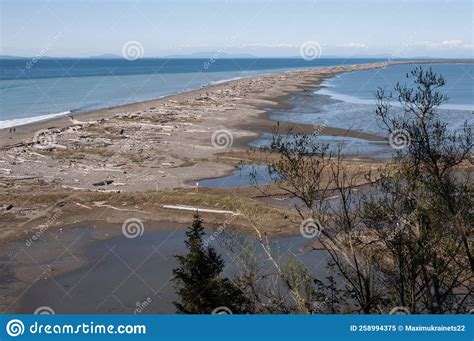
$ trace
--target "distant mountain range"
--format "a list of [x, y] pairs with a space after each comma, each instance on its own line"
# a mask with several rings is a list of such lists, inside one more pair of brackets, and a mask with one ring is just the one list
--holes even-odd
[[[103, 55], [84, 57], [61, 57], [43, 56], [39, 58], [44, 59], [76, 59], [80, 58], [97, 59], [122, 59], [123, 57], [119, 55], [113, 54], [103, 54]], [[0, 55], [0, 59], [30, 59], [36, 57], [34, 56], [28, 57], [20, 56]]]
[[[235, 58], [258, 58], [257, 56], [249, 54], [230, 54], [215, 52], [200, 52], [196, 53], [177, 55], [171, 55], [159, 57], [148, 57], [151, 58], [194, 58], [198, 59], [211, 58], [220, 58], [224, 59]], [[102, 54], [102, 55], [83, 57], [54, 57], [48, 56], [40, 57], [43, 59], [75, 59], [79, 58], [98, 59], [123, 59], [122, 55], [112, 54]], [[0, 55], [0, 59], [31, 59], [32, 57], [13, 56], [7, 55]]]
[[[155, 57], [146, 57], [143, 59], [180, 59], [178, 58], [187, 59], [212, 59], [210, 58], [219, 59], [223, 59], [254, 58], [300, 58], [300, 56], [290, 56], [268, 57], [261, 57], [250, 54], [233, 54], [221, 53], [217, 52], [200, 52], [189, 54], [178, 54]], [[377, 55], [370, 55], [360, 54], [358, 55], [353, 55], [349, 57], [345, 56], [330, 55], [322, 57], [322, 59], [344, 58], [347, 59], [394, 59], [389, 55], [385, 55], [381, 54]], [[122, 55], [112, 54], [102, 54], [102, 55], [83, 57], [58, 57], [44, 56], [40, 59], [116, 59], [123, 59]], [[444, 60], [442, 59], [451, 60], [473, 60], [468, 58], [441, 58], [425, 56], [415, 56], [417, 57], [399, 58], [395, 58], [400, 60], [413, 59], [429, 59]], [[5, 55], [0, 55], [0, 60], [18, 59], [22, 59], [26, 60], [34, 58], [34, 56], [29, 57]]]
[[198, 52], [190, 54], [188, 54], [176, 55], [178, 54], [165, 56], [164, 58], [194, 58], [198, 59], [209, 58], [221, 58], [225, 59], [234, 58], [260, 58], [256, 56], [255, 55], [242, 53], [243, 54], [235, 54], [221, 53], [218, 51], [212, 51], [210, 52]]

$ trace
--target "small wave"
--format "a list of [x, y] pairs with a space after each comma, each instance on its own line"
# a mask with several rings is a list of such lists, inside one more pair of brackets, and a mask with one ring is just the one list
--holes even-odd
[[216, 85], [232, 81], [242, 79], [252, 77], [250, 76], [243, 76], [239, 77], [236, 77], [227, 79], [212, 81], [205, 85], [202, 86], [205, 87], [208, 85]]
[[15, 85], [9, 84], [11, 85], [0, 86], [0, 90], [6, 90], [22, 88], [26, 88], [28, 86], [24, 85]]
[[71, 111], [66, 111], [62, 112], [31, 117], [24, 118], [20, 118], [0, 121], [0, 129], [15, 127], [36, 122], [47, 120], [57, 117], [66, 115], [71, 113]]
[[[378, 104], [375, 99], [367, 99], [351, 95], [342, 94], [332, 90], [336, 88], [329, 82], [327, 83], [322, 83], [323, 87], [319, 90], [314, 92], [316, 94], [329, 96], [333, 99], [348, 103], [357, 104], [374, 105]], [[443, 104], [438, 108], [443, 109], [469, 111], [474, 110], [474, 106], [467, 104], [457, 104], [451, 103], [449, 104]], [[401, 106], [400, 102], [391, 102], [391, 105], [396, 106]]]

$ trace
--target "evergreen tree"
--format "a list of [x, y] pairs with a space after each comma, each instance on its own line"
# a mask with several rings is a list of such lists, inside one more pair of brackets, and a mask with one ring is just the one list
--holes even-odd
[[248, 312], [248, 301], [239, 288], [226, 278], [221, 278], [220, 275], [225, 266], [224, 261], [212, 246], [204, 247], [202, 238], [204, 234], [204, 229], [202, 225], [202, 219], [196, 214], [192, 225], [186, 233], [187, 239], [185, 243], [189, 253], [185, 256], [176, 256], [179, 262], [179, 267], [173, 270], [174, 278], [176, 285], [176, 292], [180, 298], [180, 302], [174, 302], [178, 313], [187, 314], [208, 314], [218, 307], [226, 307], [234, 313], [241, 313]]

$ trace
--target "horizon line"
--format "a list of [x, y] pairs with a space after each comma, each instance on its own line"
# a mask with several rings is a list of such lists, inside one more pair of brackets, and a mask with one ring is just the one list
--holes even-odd
[[[136, 60], [159, 59], [211, 59], [209, 58], [218, 59], [302, 59], [301, 57], [296, 55], [290, 56], [251, 56], [253, 55], [245, 56], [221, 56], [217, 57], [213, 56], [195, 56], [191, 55], [179, 55], [159, 56], [141, 57]], [[450, 60], [474, 60], [474, 57], [448, 57], [426, 56], [414, 56], [410, 57], [394, 58], [389, 55], [371, 56], [362, 55], [346, 56], [331, 55], [326, 57], [320, 57], [308, 62], [324, 59], [389, 59], [394, 61], [399, 60], [427, 59]], [[112, 59], [114, 60], [127, 59], [121, 55], [109, 54], [100, 54], [102, 55], [84, 56], [40, 56], [36, 55], [30, 56], [0, 55], [0, 59], [30, 59], [34, 58], [39, 59]]]

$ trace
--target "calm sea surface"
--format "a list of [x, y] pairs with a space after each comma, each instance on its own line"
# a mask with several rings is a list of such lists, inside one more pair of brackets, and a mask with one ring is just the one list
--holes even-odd
[[[380, 134], [385, 130], [375, 118], [375, 93], [378, 87], [382, 87], [388, 92], [396, 93], [392, 90], [398, 82], [408, 85], [412, 84], [412, 79], [406, 78], [406, 74], [416, 65], [399, 65], [392, 67], [351, 72], [338, 75], [323, 83], [324, 87], [313, 96], [304, 98], [295, 97], [291, 100], [294, 108], [290, 111], [273, 110], [273, 118], [279, 120], [322, 125]], [[465, 121], [472, 126], [474, 122], [474, 64], [433, 64], [431, 65], [423, 65], [424, 68], [432, 67], [435, 72], [444, 76], [447, 84], [438, 90], [447, 96], [449, 100], [439, 109], [440, 119], [446, 122], [452, 130], [461, 129]], [[400, 110], [396, 95], [394, 96], [393, 110]]]
[[[311, 96], [295, 96], [287, 101], [292, 109], [285, 109], [273, 108], [269, 109], [270, 115], [274, 120], [301, 123], [340, 128], [372, 133], [384, 137], [388, 134], [381, 123], [375, 117], [375, 93], [378, 87], [382, 87], [388, 92], [393, 92], [395, 85], [399, 82], [408, 86], [413, 81], [405, 76], [416, 65], [399, 65], [392, 67], [351, 72], [338, 75], [324, 82], [321, 90], [317, 91]], [[423, 64], [424, 69], [431, 67], [435, 72], [444, 76], [446, 80], [446, 85], [438, 90], [447, 95], [448, 100], [438, 111], [440, 119], [448, 124], [448, 128], [452, 131], [463, 129], [465, 121], [469, 126], [474, 127], [474, 64]], [[344, 152], [350, 154], [384, 158], [392, 156], [394, 150], [385, 143], [367, 141], [361, 138], [326, 135], [323, 129], [318, 139], [323, 142], [328, 143], [335, 151], [341, 143], [344, 148]], [[268, 145], [272, 136], [263, 134], [259, 140], [253, 141], [252, 145], [258, 147]], [[400, 105], [395, 101], [392, 109], [395, 113], [401, 111]]]
[[212, 62], [208, 59], [143, 59], [132, 61], [117, 59], [41, 59], [34, 63], [27, 59], [0, 60], [0, 89], [1, 93], [0, 114], [0, 128], [27, 123], [32, 121], [72, 112], [78, 112], [152, 99], [175, 93], [191, 90], [216, 82], [278, 71], [346, 64], [366, 63], [377, 61], [372, 59], [320, 59], [309, 61], [298, 58], [227, 59], [222, 58]]
[[[210, 63], [210, 59], [144, 59], [133, 61], [114, 59], [41, 59], [34, 63], [27, 59], [0, 60], [0, 128], [13, 126], [74, 112], [79, 112], [156, 98], [193, 89], [227, 80], [281, 71], [328, 66], [367, 63], [381, 61], [376, 59], [317, 59], [309, 62], [299, 58], [264, 58], [260, 59], [218, 59]], [[405, 81], [404, 75], [414, 66], [404, 65], [382, 69], [359, 71], [340, 75], [327, 81], [319, 94], [329, 95], [336, 103], [323, 106], [316, 100], [312, 103], [300, 103], [297, 107], [298, 115], [291, 114], [291, 120], [312, 123], [326, 122], [330, 126], [377, 131], [372, 116], [365, 114], [372, 109], [374, 91], [379, 85], [390, 89], [399, 81]], [[467, 64], [434, 64], [433, 68], [444, 75], [448, 82], [444, 90], [450, 99], [445, 108], [450, 110], [447, 119], [458, 126], [468, 115], [472, 118], [474, 87], [474, 66]]]

